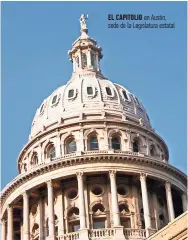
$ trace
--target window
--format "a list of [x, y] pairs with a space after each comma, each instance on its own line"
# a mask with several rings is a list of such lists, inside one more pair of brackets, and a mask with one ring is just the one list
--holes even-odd
[[72, 90], [69, 90], [68, 94], [68, 98], [72, 98], [74, 95], [74, 89], [70, 89]]
[[134, 96], [135, 101], [137, 105], [141, 105], [140, 104], [136, 96]]
[[38, 158], [37, 153], [34, 153], [31, 160], [31, 164], [33, 165], [37, 165], [38, 163]]
[[43, 103], [40, 109], [40, 114], [43, 112], [44, 108], [44, 104]]
[[52, 100], [52, 104], [55, 104], [57, 100], [57, 95], [55, 95]]
[[157, 156], [156, 147], [153, 145], [151, 145], [150, 148], [150, 155], [153, 156]]
[[92, 193], [97, 196], [101, 195], [103, 193], [103, 189], [102, 186], [96, 185], [98, 186], [94, 186], [91, 190]]
[[93, 227], [94, 229], [98, 229], [105, 228], [105, 219], [93, 219]]
[[133, 143], [133, 152], [139, 152], [139, 144], [138, 140], [134, 140]]
[[70, 225], [73, 225], [71, 226], [72, 228], [72, 232], [75, 232], [79, 230], [80, 229], [80, 225], [78, 220], [77, 222], [76, 222]]
[[82, 67], [85, 68], [87, 67], [87, 58], [86, 53], [82, 53]]
[[68, 214], [69, 228], [69, 232], [74, 232], [78, 231], [80, 227], [79, 214], [79, 209], [77, 207], [73, 207], [69, 210]]
[[93, 95], [93, 88], [91, 87], [87, 87], [87, 94], [89, 95]]
[[95, 56], [93, 52], [91, 52], [91, 63], [92, 67], [95, 67]]
[[117, 190], [118, 194], [123, 196], [127, 195], [127, 191], [128, 192], [125, 186], [121, 185], [117, 187]]
[[70, 200], [71, 198], [71, 200], [76, 198], [78, 194], [78, 190], [76, 189], [70, 189], [72, 190], [68, 191], [67, 196]]
[[67, 149], [67, 153], [71, 153], [76, 152], [76, 144], [75, 140], [72, 140], [68, 142]]
[[107, 95], [112, 96], [112, 92], [110, 88], [108, 87], [106, 87], [106, 91]]
[[89, 140], [89, 150], [98, 150], [99, 149], [98, 144], [98, 142], [97, 137], [91, 137]]
[[52, 160], [56, 157], [56, 153], [55, 148], [53, 144], [50, 144], [47, 148], [47, 158], [50, 158]]
[[120, 213], [129, 213], [130, 212], [129, 209], [128, 205], [125, 203], [123, 203], [119, 205], [119, 209]]
[[123, 90], [122, 92], [125, 99], [128, 100], [128, 97], [126, 91]]
[[113, 137], [112, 140], [112, 148], [116, 150], [119, 150], [121, 147], [120, 143], [120, 139], [116, 137]]

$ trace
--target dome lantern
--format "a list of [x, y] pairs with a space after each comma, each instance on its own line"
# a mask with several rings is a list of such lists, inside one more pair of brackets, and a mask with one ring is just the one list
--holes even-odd
[[96, 41], [90, 37], [88, 35], [88, 30], [86, 22], [87, 18], [88, 20], [88, 15], [82, 14], [79, 20], [80, 20], [80, 24], [81, 30], [80, 29], [81, 35], [72, 45], [73, 46], [72, 50], [68, 51], [68, 53], [70, 57], [70, 59], [73, 64], [73, 73], [75, 73], [83, 71], [95, 71], [100, 72], [100, 67], [99, 62], [101, 58], [102, 60], [102, 47], [98, 46]]

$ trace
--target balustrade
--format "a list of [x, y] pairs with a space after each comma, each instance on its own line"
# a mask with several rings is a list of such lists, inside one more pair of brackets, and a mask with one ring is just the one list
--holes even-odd
[[144, 229], [130, 229], [126, 228], [125, 230], [124, 228], [124, 236], [127, 237], [137, 237], [145, 239], [146, 235], [146, 230]]
[[114, 236], [114, 229], [110, 229], [111, 228], [107, 229], [93, 229], [89, 231], [89, 237], [93, 240], [96, 238], [97, 239], [100, 237], [109, 237]]
[[59, 237], [56, 239], [61, 240], [79, 240], [79, 232], [73, 232], [71, 233], [65, 234], [61, 236], [57, 236]]

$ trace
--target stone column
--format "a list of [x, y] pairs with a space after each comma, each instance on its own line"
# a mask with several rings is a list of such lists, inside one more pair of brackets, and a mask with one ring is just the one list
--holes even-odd
[[63, 190], [61, 190], [61, 192], [59, 196], [58, 195], [60, 205], [59, 214], [58, 229], [58, 235], [61, 236], [64, 234], [64, 201]]
[[76, 175], [77, 175], [78, 187], [79, 203], [79, 210], [80, 226], [80, 239], [89, 240], [88, 237], [88, 231], [86, 227], [86, 214], [85, 205], [84, 190], [83, 173], [84, 172], [77, 172]]
[[30, 239], [29, 226], [29, 196], [27, 192], [24, 192], [23, 195], [23, 232], [24, 230], [23, 235], [24, 240], [28, 240]]
[[152, 195], [153, 203], [154, 213], [155, 221], [156, 229], [159, 230], [159, 224], [160, 226], [158, 215], [158, 209], [157, 196], [155, 192], [153, 192]]
[[53, 185], [52, 180], [50, 180], [46, 182], [47, 186], [48, 196], [48, 211], [49, 233], [49, 238], [47, 239], [54, 240], [55, 240], [55, 225], [54, 210], [54, 206], [53, 189]]
[[85, 229], [86, 227], [86, 215], [85, 206], [84, 191], [83, 176], [83, 172], [78, 172], [77, 174], [76, 172], [78, 184], [79, 203], [79, 209], [80, 215], [79, 213], [80, 219], [80, 229]]
[[123, 232], [123, 226], [121, 226], [120, 219], [119, 209], [118, 202], [117, 192], [116, 179], [116, 171], [112, 170], [110, 172], [109, 170], [110, 180], [111, 194], [111, 198], [112, 210], [113, 218], [115, 233], [114, 240], [124, 240], [125, 238]]
[[44, 238], [44, 199], [41, 197], [39, 201], [39, 217], [40, 221], [39, 228], [39, 236], [40, 238], [38, 239], [43, 240]]
[[2, 219], [1, 224], [2, 228], [1, 226], [1, 238], [2, 240], [6, 240], [6, 223], [4, 219]]
[[[142, 174], [140, 175], [141, 189], [142, 197], [143, 209], [144, 213], [145, 227], [147, 231], [150, 227], [151, 229], [150, 209], [149, 211], [149, 207], [148, 196], [147, 189], [146, 178], [146, 174]], [[146, 231], [146, 235], [148, 235], [145, 237], [148, 237], [150, 232]]]
[[119, 210], [117, 194], [116, 177], [116, 171], [113, 171], [113, 170], [109, 172], [110, 176], [110, 180], [111, 192], [112, 210], [113, 216], [114, 227], [122, 225], [120, 223], [120, 221]]
[[169, 221], [171, 221], [175, 218], [174, 211], [172, 196], [171, 189], [171, 184], [168, 182], [165, 183], [166, 195], [167, 203], [168, 211]]
[[8, 240], [13, 240], [13, 208], [10, 204], [7, 209], [8, 217], [8, 224], [7, 228], [9, 229], [7, 229], [8, 235]]
[[182, 200], [183, 212], [186, 212], [188, 208], [187, 203], [187, 194], [186, 193], [182, 193], [181, 198], [182, 196]]
[[87, 54], [87, 62], [88, 66], [86, 67], [91, 68], [92, 64], [91, 66], [91, 49], [87, 49], [89, 50]]

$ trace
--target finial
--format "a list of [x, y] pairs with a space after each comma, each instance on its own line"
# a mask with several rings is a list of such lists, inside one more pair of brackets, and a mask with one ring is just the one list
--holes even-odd
[[80, 19], [81, 33], [85, 32], [86, 34], [88, 31], [88, 30], [87, 26], [86, 21], [88, 18], [88, 14], [84, 15], [86, 14], [83, 14], [81, 15], [79, 21]]

